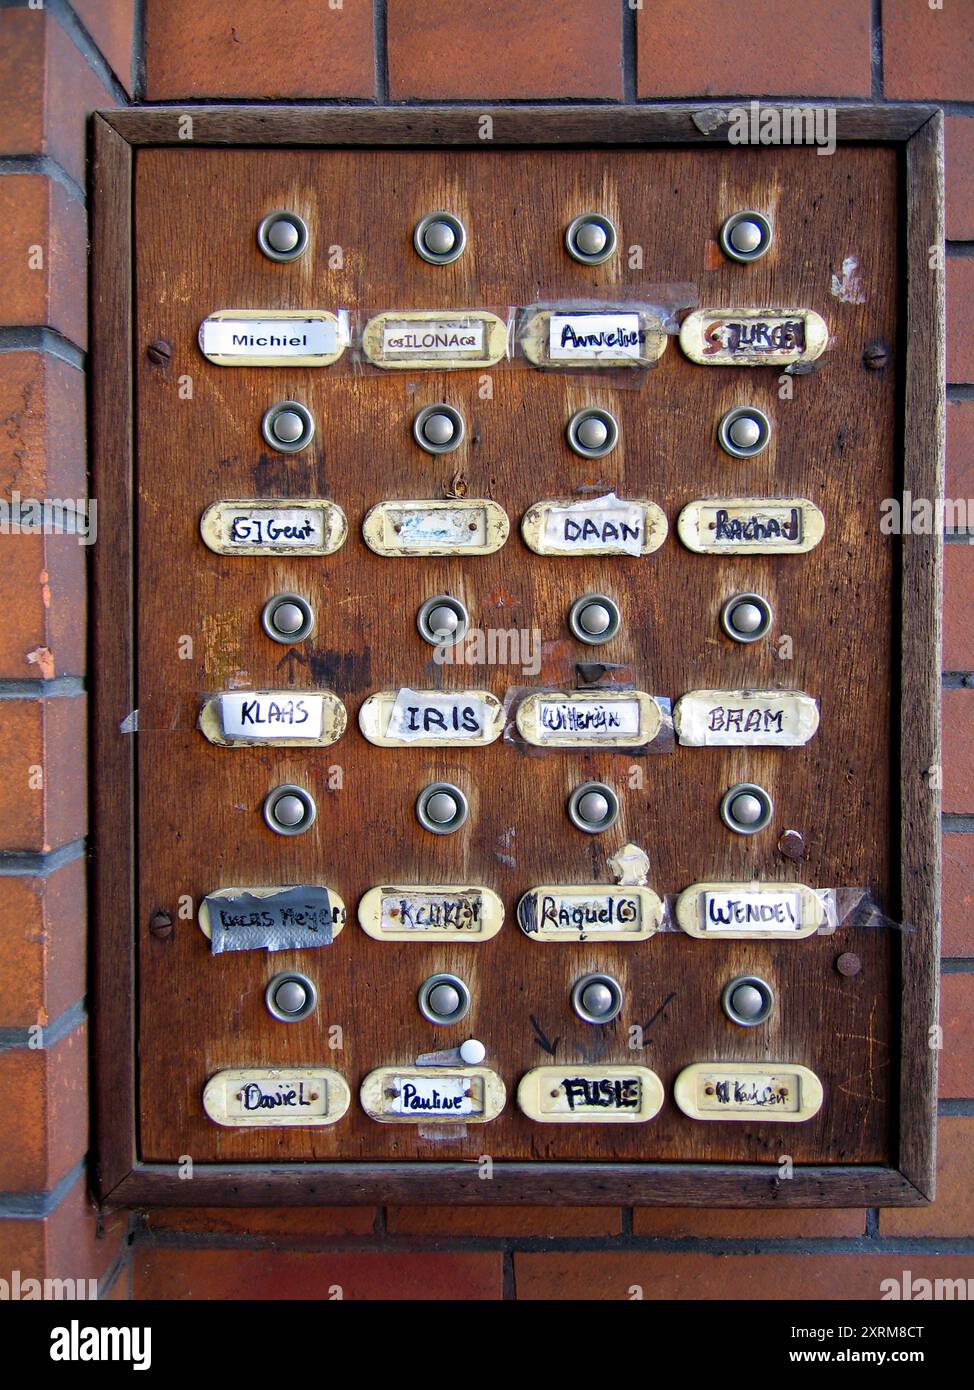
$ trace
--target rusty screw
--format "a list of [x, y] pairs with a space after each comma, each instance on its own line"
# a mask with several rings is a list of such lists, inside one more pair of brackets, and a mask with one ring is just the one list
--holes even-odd
[[146, 349], [149, 362], [154, 366], [166, 368], [170, 365], [172, 354], [172, 345], [164, 340], [153, 340]]
[[805, 857], [806, 849], [805, 840], [801, 833], [794, 829], [790, 829], [783, 832], [778, 841], [778, 851], [783, 857], [795, 861], [800, 861]]
[[151, 935], [158, 939], [167, 939], [172, 936], [173, 926], [173, 919], [166, 911], [159, 909], [152, 913], [149, 920], [149, 930]]
[[852, 977], [858, 974], [862, 967], [862, 963], [859, 957], [855, 953], [847, 952], [838, 956], [835, 961], [835, 969], [842, 975], [846, 977]]
[[863, 363], [869, 370], [882, 370], [889, 364], [890, 352], [887, 344], [877, 341], [867, 345], [863, 354]]

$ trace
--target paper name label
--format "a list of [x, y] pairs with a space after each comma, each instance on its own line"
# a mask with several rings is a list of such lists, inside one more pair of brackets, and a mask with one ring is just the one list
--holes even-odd
[[391, 1112], [398, 1115], [413, 1115], [418, 1112], [428, 1115], [453, 1117], [473, 1114], [476, 1108], [468, 1079], [447, 1076], [431, 1078], [413, 1076], [409, 1078], [393, 1077], [391, 1084], [396, 1093], [391, 1104]]
[[538, 706], [539, 726], [543, 734], [578, 736], [581, 740], [590, 737], [609, 740], [618, 735], [631, 735], [640, 732], [640, 706], [636, 700], [621, 700], [610, 703], [603, 700], [587, 702], [583, 705], [573, 700], [541, 700]]
[[328, 365], [340, 357], [347, 343], [347, 325], [345, 319], [325, 311], [282, 311], [276, 314], [242, 310], [221, 310], [205, 319], [200, 326], [198, 338], [200, 350], [207, 359], [222, 366], [271, 364], [285, 360], [293, 365]]
[[674, 712], [674, 727], [681, 745], [690, 746], [798, 746], [806, 744], [817, 730], [819, 723], [818, 704], [812, 697], [801, 692], [695, 691], [685, 695], [677, 702]]
[[382, 326], [382, 342], [384, 354], [399, 353], [429, 355], [432, 351], [452, 357], [466, 353], [482, 353], [484, 337], [484, 326], [482, 322], [474, 322], [462, 327], [447, 323], [432, 321], [419, 326], [410, 323], [396, 322]]
[[368, 512], [363, 523], [363, 538], [370, 549], [381, 555], [417, 555], [486, 554], [498, 550], [505, 542], [509, 532], [508, 516], [499, 505], [489, 500], [451, 500], [445, 501], [380, 502]]
[[804, 553], [814, 548], [823, 536], [825, 523], [821, 511], [807, 499], [704, 498], [690, 503], [682, 510], [678, 519], [678, 534], [687, 548], [700, 553], [753, 554]]
[[732, 309], [702, 309], [687, 316], [681, 325], [680, 340], [681, 348], [692, 361], [702, 364], [755, 366], [766, 364], [775, 366], [816, 360], [828, 344], [828, 328], [821, 316], [809, 309]]
[[403, 688], [398, 691], [377, 692], [364, 701], [359, 712], [359, 725], [363, 734], [371, 743], [381, 746], [404, 746], [429, 747], [443, 744], [454, 746], [489, 744], [500, 736], [503, 726], [503, 709], [497, 698], [485, 691], [419, 691]]
[[359, 923], [368, 935], [376, 939], [391, 941], [418, 941], [439, 940], [476, 941], [488, 939], [499, 931], [504, 917], [503, 903], [497, 894], [488, 888], [414, 885], [400, 886], [389, 885], [371, 889], [361, 899], [358, 910]]
[[499, 317], [486, 311], [441, 311], [392, 311], [375, 316], [366, 323], [362, 339], [363, 354], [375, 365], [387, 369], [446, 369], [492, 365], [507, 354], [507, 326]]
[[662, 719], [658, 702], [644, 692], [593, 691], [541, 693], [529, 696], [519, 703], [515, 718], [518, 731], [527, 742], [537, 746], [562, 747], [606, 746], [611, 747], [632, 747], [645, 745], [653, 740], [660, 730]]
[[208, 547], [220, 554], [256, 555], [299, 554], [318, 556], [330, 554], [340, 548], [347, 536], [347, 521], [341, 509], [335, 503], [314, 499], [284, 502], [260, 501], [220, 501], [207, 508], [201, 519], [201, 535]]
[[200, 905], [199, 922], [204, 934], [209, 937], [213, 955], [229, 951], [261, 949], [271, 952], [288, 949], [316, 948], [330, 945], [345, 923], [345, 906], [341, 899], [322, 885], [273, 888], [228, 888], [209, 894]]
[[237, 747], [262, 743], [301, 746], [328, 745], [340, 738], [346, 728], [347, 716], [343, 703], [332, 692], [298, 692], [287, 690], [226, 692], [208, 699], [202, 707], [198, 721], [200, 730], [210, 742], [224, 746]]
[[734, 933], [743, 928], [760, 933], [799, 933], [803, 927], [801, 895], [797, 891], [728, 893], [728, 891], [704, 893], [704, 921], [706, 934]]
[[484, 1123], [496, 1117], [503, 1108], [506, 1098], [504, 1083], [496, 1073], [482, 1067], [440, 1068], [383, 1067], [368, 1074], [362, 1083], [360, 1097], [363, 1108], [372, 1118], [381, 1122], [424, 1124], [430, 1122]]
[[637, 556], [650, 553], [659, 547], [665, 538], [667, 527], [665, 516], [655, 504], [644, 500], [625, 501], [610, 493], [599, 497], [581, 500], [553, 499], [537, 503], [526, 513], [522, 523], [522, 535], [529, 548], [540, 554], [615, 554]]
[[203, 1094], [203, 1107], [209, 1118], [219, 1124], [231, 1127], [280, 1127], [319, 1126], [333, 1124], [345, 1114], [350, 1103], [350, 1091], [343, 1077], [336, 1071], [311, 1066], [285, 1069], [247, 1069], [229, 1070], [218, 1073], [208, 1081]]
[[550, 1066], [535, 1068], [522, 1078], [517, 1095], [519, 1108], [530, 1118], [540, 1123], [641, 1123], [652, 1119], [660, 1110], [664, 1097], [662, 1084], [658, 1076], [648, 1068], [636, 1066], [568, 1066]]
[[639, 313], [600, 314], [596, 313], [578, 314], [552, 314], [549, 323], [549, 355], [552, 361], [639, 359], [642, 355], [646, 334], [642, 331]]
[[758, 1120], [794, 1123], [810, 1119], [821, 1107], [823, 1096], [822, 1086], [817, 1077], [805, 1067], [788, 1064], [764, 1063], [700, 1063], [688, 1067], [678, 1075], [674, 1087], [674, 1097], [681, 1110], [692, 1118], [704, 1120]]
[[537, 941], [630, 941], [646, 939], [657, 931], [662, 920], [662, 902], [649, 888], [596, 885], [560, 886], [544, 885], [530, 890], [521, 898], [517, 910], [518, 924], [526, 935]]
[[677, 899], [675, 913], [678, 926], [689, 935], [699, 938], [741, 939], [803, 939], [835, 924], [833, 895], [828, 892], [818, 893], [801, 883], [697, 883], [680, 893]]

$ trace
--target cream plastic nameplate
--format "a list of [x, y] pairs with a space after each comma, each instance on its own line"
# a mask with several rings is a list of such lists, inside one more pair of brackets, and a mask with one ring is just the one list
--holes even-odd
[[364, 518], [362, 532], [366, 544], [376, 553], [385, 556], [483, 555], [493, 553], [505, 544], [509, 533], [509, 520], [502, 507], [488, 499], [383, 501], [371, 508]]
[[336, 503], [320, 499], [288, 499], [279, 501], [258, 499], [224, 500], [211, 504], [202, 515], [200, 525], [202, 539], [210, 550], [223, 555], [267, 556], [278, 555], [323, 556], [336, 552], [345, 542], [348, 529], [346, 515]]
[[800, 1065], [768, 1062], [706, 1062], [690, 1065], [678, 1074], [674, 1084], [674, 1099], [681, 1110], [691, 1118], [702, 1120], [768, 1121], [774, 1123], [798, 1123], [812, 1118], [822, 1106], [823, 1089], [820, 1081], [810, 1070]]
[[230, 887], [212, 891], [200, 902], [197, 917], [200, 928], [216, 954], [239, 950], [260, 949], [269, 951], [316, 948], [330, 945], [346, 924], [346, 909], [342, 898], [333, 890], [321, 885]]
[[647, 367], [655, 364], [666, 349], [667, 335], [658, 316], [644, 307], [625, 310], [600, 309], [596, 310], [552, 309], [530, 311], [524, 318], [520, 333], [521, 348], [526, 358], [536, 366], [547, 367], [592, 368]]
[[489, 939], [497, 934], [504, 920], [504, 906], [500, 897], [488, 888], [479, 886], [419, 885], [383, 885], [367, 890], [358, 904], [358, 921], [363, 930], [374, 939], [388, 941], [438, 941], [475, 942]]
[[673, 712], [674, 728], [681, 746], [798, 746], [807, 744], [819, 727], [819, 707], [814, 697], [798, 691], [742, 691], [700, 690], [687, 693], [678, 700]]
[[574, 1065], [567, 1063], [560, 1066], [544, 1066], [533, 1069], [523, 1076], [518, 1086], [517, 1103], [522, 1112], [532, 1120], [542, 1123], [642, 1123], [653, 1119], [662, 1107], [665, 1092], [659, 1077], [650, 1069], [640, 1066], [604, 1065]]
[[346, 728], [347, 714], [342, 701], [331, 692], [303, 692], [292, 690], [226, 692], [209, 698], [203, 703], [198, 722], [199, 729], [211, 743], [226, 747], [241, 747], [259, 744], [305, 747], [330, 745], [341, 737]]
[[385, 747], [482, 746], [494, 742], [503, 731], [504, 717], [501, 702], [489, 692], [480, 690], [436, 691], [402, 688], [397, 691], [376, 692], [364, 701], [359, 712], [359, 727], [369, 743]]
[[809, 309], [753, 308], [705, 309], [690, 313], [681, 324], [680, 346], [690, 360], [703, 365], [775, 366], [812, 362], [821, 355], [828, 343], [828, 327], [821, 315]]
[[534, 504], [522, 518], [521, 531], [524, 542], [535, 553], [543, 555], [647, 555], [658, 549], [666, 538], [668, 526], [665, 515], [655, 503], [645, 499], [623, 500], [611, 493], [600, 497], [547, 499]]
[[658, 930], [662, 922], [663, 905], [656, 893], [645, 886], [583, 885], [543, 885], [528, 890], [518, 902], [517, 919], [522, 931], [534, 941], [582, 942], [628, 942], [646, 940]]
[[349, 340], [346, 317], [321, 310], [220, 310], [208, 316], [201, 324], [198, 335], [200, 350], [207, 359], [220, 366], [246, 366], [275, 365], [282, 362], [290, 366], [327, 366], [340, 358]]
[[369, 319], [363, 332], [362, 346], [365, 357], [376, 366], [386, 369], [455, 369], [492, 366], [507, 355], [507, 326], [498, 316], [485, 311], [436, 311], [390, 311]]
[[441, 1067], [418, 1068], [405, 1066], [380, 1068], [368, 1074], [362, 1084], [360, 1094], [362, 1107], [371, 1118], [384, 1123], [485, 1123], [495, 1118], [503, 1110], [506, 1100], [506, 1089], [500, 1076], [484, 1067], [453, 1068]]
[[218, 1124], [230, 1127], [277, 1127], [324, 1126], [334, 1124], [348, 1111], [351, 1097], [347, 1082], [337, 1071], [320, 1067], [294, 1067], [285, 1069], [269, 1068], [223, 1070], [209, 1079], [203, 1093], [203, 1107], [209, 1118]]
[[538, 746], [562, 748], [595, 746], [624, 747], [645, 746], [656, 737], [661, 727], [662, 715], [657, 701], [645, 692], [633, 690], [617, 691], [546, 691], [530, 695], [521, 702], [516, 713], [516, 727], [526, 742]]
[[729, 555], [807, 553], [821, 541], [825, 528], [824, 516], [815, 504], [806, 499], [796, 498], [769, 499], [763, 498], [712, 497], [694, 500], [682, 509], [677, 524], [679, 538], [691, 550], [698, 553], [720, 553]]
[[804, 939], [829, 925], [829, 914], [821, 897], [809, 887], [796, 883], [768, 883], [755, 881], [736, 883], [702, 882], [693, 884], [678, 895], [675, 910], [677, 924], [686, 934], [699, 939], [749, 940], [770, 939]]

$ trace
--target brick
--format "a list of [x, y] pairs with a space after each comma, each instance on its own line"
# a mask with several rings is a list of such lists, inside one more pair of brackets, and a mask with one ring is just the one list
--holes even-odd
[[953, 384], [968, 384], [974, 382], [974, 299], [974, 258], [952, 258], [947, 259], [946, 280], [947, 372], [947, 381]]
[[135, 0], [72, 0], [72, 8], [120, 82], [130, 94], [133, 89], [133, 41]]
[[949, 498], [969, 500], [967, 530], [974, 531], [974, 401], [948, 401], [946, 413], [947, 428], [946, 463], [946, 494]]
[[154, 100], [189, 98], [290, 98], [335, 97], [370, 98], [375, 96], [375, 60], [372, 0], [343, 0], [342, 8], [333, 8], [324, 0], [290, 0], [270, 6], [263, 0], [238, 0], [230, 7], [221, 0], [146, 0], [147, 99]]
[[392, 1207], [387, 1210], [387, 1230], [398, 1235], [457, 1237], [570, 1237], [613, 1236], [621, 1233], [621, 1210], [613, 1208], [583, 1207], [537, 1207], [529, 1206], [465, 1207]]
[[0, 128], [4, 155], [48, 155], [81, 185], [85, 182], [86, 117], [92, 110], [115, 106], [114, 97], [86, 61], [56, 19], [44, 10], [0, 10]]
[[80, 857], [45, 878], [3, 876], [0, 880], [0, 1027], [28, 1027], [35, 1024], [47, 1025], [85, 996], [85, 942], [86, 897], [84, 860]]
[[974, 1192], [970, 1180], [970, 1159], [974, 1138], [974, 1117], [941, 1117], [938, 1124], [938, 1137], [936, 1201], [926, 1207], [882, 1209], [879, 1218], [881, 1236], [970, 1237], [974, 1229]]
[[[50, 326], [81, 347], [86, 347], [87, 332], [86, 272], [87, 240], [84, 207], [58, 184], [42, 174], [0, 174], [0, 324], [20, 326]], [[40, 248], [40, 263], [34, 268], [38, 255], [36, 248]]]
[[974, 601], [974, 546], [963, 544], [950, 544], [944, 547], [944, 638], [942, 666], [945, 671], [960, 672], [974, 671], [974, 633], [970, 621], [971, 606]]
[[86, 1179], [83, 1173], [53, 1211], [43, 1219], [0, 1219], [0, 1277], [9, 1282], [14, 1270], [19, 1270], [21, 1278], [93, 1279], [101, 1280], [111, 1273], [124, 1243], [128, 1222], [127, 1213], [117, 1212], [100, 1217], [87, 1194]]
[[782, 1238], [805, 1239], [833, 1237], [859, 1237], [865, 1233], [865, 1212], [861, 1210], [819, 1209], [752, 1210], [717, 1208], [653, 1208], [636, 1208], [633, 1215], [633, 1230], [636, 1235], [676, 1238], [703, 1237], [757, 1241]]
[[949, 240], [974, 240], [974, 120], [970, 117], [947, 117], [945, 121], [945, 135], [946, 235]]
[[974, 813], [974, 690], [955, 689], [943, 691], [942, 698], [943, 737], [943, 811], [950, 813]]
[[454, 0], [399, 0], [389, 7], [387, 27], [390, 98], [395, 100], [436, 99], [623, 98], [621, 7], [598, 0], [547, 0], [543, 6], [524, 5], [520, 0], [494, 0], [490, 3], [457, 5]]
[[872, 89], [871, 62], [871, 0], [778, 0], [761, 6], [757, 28], [753, 10], [735, 0], [698, 0], [690, 7], [682, 0], [653, 0], [638, 11], [638, 96], [648, 98], [756, 94], [767, 96], [869, 96]]
[[0, 851], [47, 851], [72, 842], [84, 835], [86, 826], [85, 699], [81, 696], [0, 701]]
[[974, 9], [964, 0], [945, 0], [941, 9], [932, 9], [926, 0], [884, 0], [882, 11], [884, 92], [887, 97], [897, 99], [922, 99], [971, 100], [974, 96]]
[[82, 1159], [88, 1147], [87, 1027], [83, 1024], [50, 1048], [7, 1049], [0, 1054], [0, 1106], [5, 1116], [4, 1144], [0, 1147], [0, 1190], [14, 1192], [41, 1192], [49, 1190]]
[[942, 939], [942, 953], [945, 957], [974, 956], [974, 834], [946, 834], [943, 838]]
[[943, 1044], [939, 1060], [939, 1094], [942, 1098], [957, 1099], [974, 1099], [974, 974], [947, 974], [941, 978], [941, 992], [940, 1022], [943, 1032]]
[[303, 1253], [239, 1249], [184, 1249], [137, 1244], [133, 1253], [134, 1282], [133, 1295], [136, 1300], [153, 1299], [229, 1300], [258, 1298], [267, 1301], [331, 1300], [338, 1296], [351, 1300], [496, 1300], [502, 1297], [502, 1256], [498, 1253]]
[[148, 1210], [142, 1217], [144, 1227], [151, 1232], [181, 1232], [195, 1234], [229, 1234], [280, 1239], [285, 1242], [289, 1239], [308, 1240], [314, 1238], [373, 1234], [376, 1213], [371, 1207], [197, 1208], [167, 1208]]
[[859, 1254], [801, 1255], [779, 1254], [717, 1255], [698, 1253], [573, 1253], [555, 1252], [515, 1254], [514, 1263], [516, 1292], [518, 1300], [626, 1300], [634, 1297], [633, 1286], [639, 1287], [645, 1300], [735, 1300], [746, 1301], [803, 1300], [872, 1301], [883, 1297], [882, 1280], [892, 1280], [902, 1290], [905, 1270], [909, 1272], [914, 1293], [917, 1279], [974, 1279], [974, 1255]]

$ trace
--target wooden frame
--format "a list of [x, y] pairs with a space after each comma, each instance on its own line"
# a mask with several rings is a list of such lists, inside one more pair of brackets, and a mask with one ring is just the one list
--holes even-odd
[[[92, 312], [92, 494], [99, 499], [101, 534], [94, 550], [92, 609], [93, 732], [92, 773], [96, 1187], [106, 1205], [228, 1205], [352, 1203], [544, 1203], [803, 1206], [917, 1205], [933, 1199], [937, 1055], [928, 1033], [937, 1018], [940, 872], [939, 728], [942, 535], [901, 539], [901, 705], [900, 910], [901, 1037], [898, 1166], [807, 1166], [783, 1182], [775, 1166], [711, 1164], [495, 1163], [492, 1182], [481, 1182], [476, 1165], [452, 1162], [196, 1165], [190, 1191], [174, 1165], [142, 1163], [138, 1153], [135, 1003], [135, 736], [119, 732], [137, 725], [133, 629], [137, 592], [132, 545], [134, 403], [132, 151], [139, 147], [186, 143], [181, 121], [192, 118], [192, 144], [214, 146], [441, 145], [482, 147], [483, 121], [489, 117], [494, 145], [724, 144], [728, 141], [729, 112], [713, 106], [683, 103], [649, 107], [470, 107], [385, 109], [287, 106], [146, 108], [97, 113], [94, 122]], [[834, 108], [839, 142], [885, 142], [902, 146], [906, 288], [901, 432], [904, 490], [921, 497], [942, 497], [945, 399], [943, 271], [931, 267], [931, 249], [943, 246], [942, 114], [932, 106], [851, 104]]]

